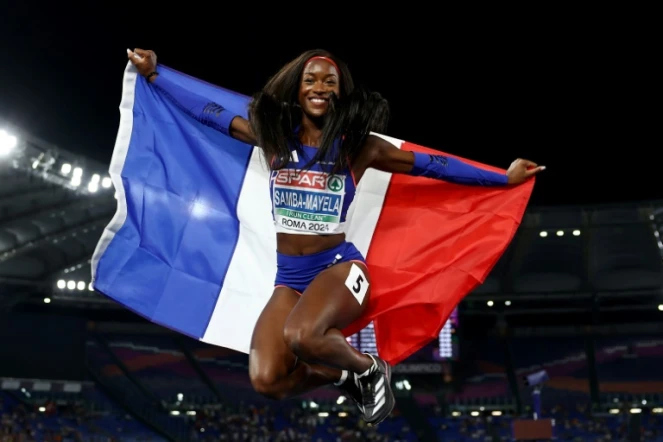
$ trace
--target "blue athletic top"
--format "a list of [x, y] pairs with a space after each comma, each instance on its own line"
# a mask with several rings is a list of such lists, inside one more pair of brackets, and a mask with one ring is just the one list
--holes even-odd
[[303, 169], [315, 155], [317, 148], [304, 145], [300, 151], [293, 149], [289, 163], [283, 169], [272, 171], [270, 181], [270, 191], [272, 202], [272, 210], [277, 232], [302, 234], [321, 235], [344, 233], [347, 212], [354, 198], [356, 191], [356, 184], [351, 170], [347, 168], [333, 175], [329, 173], [334, 163], [323, 161], [315, 163], [305, 170]]

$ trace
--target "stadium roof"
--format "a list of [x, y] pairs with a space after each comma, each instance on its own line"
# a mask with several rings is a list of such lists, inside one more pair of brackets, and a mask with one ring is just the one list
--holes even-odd
[[[663, 202], [645, 202], [611, 206], [530, 208], [512, 244], [484, 283], [468, 299], [466, 313], [474, 315], [494, 315], [498, 311], [504, 315], [517, 316], [546, 315], [585, 318], [599, 307], [603, 320], [615, 320], [625, 312], [635, 312], [639, 315], [663, 314], [656, 309], [663, 301], [661, 295], [663, 268], [662, 262]], [[42, 303], [45, 296], [56, 304], [88, 310], [92, 308], [123, 310], [102, 296], [88, 289], [90, 274], [89, 261], [101, 233], [115, 212], [116, 202], [107, 174], [107, 166], [79, 157], [12, 127], [0, 125], [10, 132], [17, 137], [17, 146], [9, 153], [0, 149], [0, 296], [0, 308], [14, 305]]]
[[88, 297], [99, 297], [86, 289], [89, 278], [89, 261], [101, 232], [114, 213], [116, 204], [112, 187], [106, 172], [107, 166], [73, 154], [37, 138], [4, 122], [0, 127], [0, 214], [0, 305], [12, 305], [30, 299], [31, 295], [48, 295], [57, 281], [65, 277], [86, 286], [76, 296], [80, 298], [83, 292], [89, 292]]

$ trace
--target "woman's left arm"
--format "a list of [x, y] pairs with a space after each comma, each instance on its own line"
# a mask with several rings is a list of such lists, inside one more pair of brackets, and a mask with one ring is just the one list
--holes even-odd
[[545, 169], [545, 166], [539, 166], [530, 160], [518, 159], [512, 162], [506, 173], [493, 172], [472, 165], [459, 159], [442, 155], [405, 151], [397, 148], [389, 142], [378, 136], [370, 135], [367, 139], [361, 155], [357, 162], [362, 174], [365, 169], [372, 168], [387, 172], [427, 177], [464, 185], [501, 186], [520, 184]]

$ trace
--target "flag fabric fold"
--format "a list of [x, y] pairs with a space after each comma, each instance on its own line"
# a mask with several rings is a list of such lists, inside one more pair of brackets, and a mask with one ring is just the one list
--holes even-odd
[[[276, 244], [269, 192], [269, 174], [259, 148], [237, 141], [194, 120], [139, 76], [130, 62], [124, 74], [119, 129], [109, 171], [115, 188], [118, 204], [116, 213], [101, 236], [91, 262], [94, 289], [149, 320], [183, 334], [214, 345], [248, 353], [253, 326], [272, 292], [276, 267]], [[486, 278], [511, 241], [524, 215], [534, 184], [534, 179], [520, 186], [503, 188], [463, 186], [432, 179], [369, 170], [365, 173], [348, 214], [347, 240], [353, 242], [366, 258], [372, 280], [372, 296], [366, 313], [343, 332], [350, 336], [373, 322], [379, 356], [395, 365], [437, 337], [446, 320], [461, 300]], [[160, 75], [245, 117], [249, 98], [161, 66]], [[425, 147], [383, 136], [400, 149], [441, 154]], [[500, 169], [469, 161], [490, 171]]]

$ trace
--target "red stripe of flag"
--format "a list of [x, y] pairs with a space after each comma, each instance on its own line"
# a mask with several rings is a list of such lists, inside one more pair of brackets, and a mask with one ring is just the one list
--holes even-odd
[[[371, 280], [371, 300], [365, 315], [343, 332], [350, 336], [374, 320], [377, 347], [381, 357], [394, 366], [436, 338], [452, 311], [466, 295], [483, 282], [512, 240], [525, 212], [534, 184], [534, 179], [520, 186], [498, 187], [464, 186], [426, 178], [393, 174], [367, 256]], [[405, 142], [402, 150], [448, 155], [441, 152]], [[470, 163], [488, 170], [504, 172], [504, 170], [463, 159]]]

